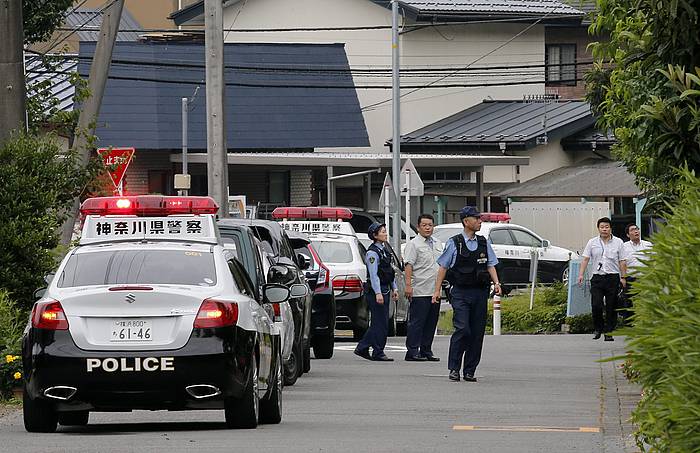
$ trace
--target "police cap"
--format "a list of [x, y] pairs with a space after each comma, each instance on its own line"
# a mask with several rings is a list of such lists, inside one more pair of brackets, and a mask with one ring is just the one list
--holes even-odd
[[374, 222], [369, 226], [367, 234], [368, 234], [369, 239], [373, 241], [375, 240], [375, 236], [377, 233], [381, 228], [386, 226], [386, 225], [382, 223]]
[[460, 219], [462, 220], [467, 217], [473, 217], [480, 218], [481, 214], [476, 207], [472, 206], [464, 206], [460, 211]]

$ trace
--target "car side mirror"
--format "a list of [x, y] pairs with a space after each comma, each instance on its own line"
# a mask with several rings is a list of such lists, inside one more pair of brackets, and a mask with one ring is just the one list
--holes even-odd
[[283, 285], [277, 284], [267, 284], [263, 286], [263, 295], [265, 303], [279, 303], [287, 301], [290, 297], [291, 290]]
[[43, 279], [47, 285], [50, 285], [55, 276], [55, 273], [53, 272], [46, 274]]
[[309, 260], [302, 254], [297, 254], [297, 259], [301, 270], [306, 270], [310, 268], [310, 260]]
[[309, 294], [309, 288], [307, 285], [303, 284], [293, 284], [295, 285], [291, 285], [290, 289], [291, 297], [293, 298], [297, 298], [304, 297]]
[[45, 294], [47, 290], [46, 286], [41, 288], [39, 288], [34, 291], [33, 295], [36, 300], [41, 299]]
[[550, 241], [545, 239], [546, 240], [542, 240], [542, 247], [544, 248], [548, 248], [550, 245]]

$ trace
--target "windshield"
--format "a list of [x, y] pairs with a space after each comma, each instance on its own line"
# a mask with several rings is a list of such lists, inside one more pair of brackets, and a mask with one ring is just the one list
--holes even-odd
[[349, 244], [344, 242], [313, 241], [314, 247], [322, 262], [327, 263], [351, 263], [353, 260], [352, 252]]
[[58, 287], [65, 287], [122, 284], [171, 284], [205, 286], [212, 286], [216, 284], [216, 275], [213, 255], [209, 252], [182, 250], [104, 250], [99, 252], [79, 253], [71, 256], [59, 278]]

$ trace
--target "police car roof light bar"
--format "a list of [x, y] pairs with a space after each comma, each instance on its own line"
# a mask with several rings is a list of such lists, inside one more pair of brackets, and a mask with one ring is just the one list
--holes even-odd
[[216, 214], [219, 208], [215, 201], [211, 197], [197, 196], [189, 196], [185, 197], [153, 195], [140, 195], [142, 196], [112, 197], [101, 197], [89, 198], [82, 203], [80, 210], [82, 215], [95, 215], [99, 216], [116, 215], [128, 215], [145, 217], [191, 214], [199, 215], [204, 214]]
[[273, 210], [272, 218], [280, 220], [287, 219], [318, 220], [350, 220], [353, 216], [352, 212], [347, 208], [323, 207], [325, 208], [313, 207], [309, 207], [305, 208], [301, 207], [278, 207]]
[[511, 220], [511, 216], [507, 213], [494, 213], [486, 212], [481, 214], [481, 220], [487, 222], [507, 223]]

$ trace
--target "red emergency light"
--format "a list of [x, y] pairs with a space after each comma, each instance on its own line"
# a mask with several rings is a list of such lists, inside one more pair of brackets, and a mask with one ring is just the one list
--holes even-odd
[[495, 213], [487, 212], [485, 213], [481, 213], [481, 220], [486, 222], [507, 223], [510, 221], [511, 217], [508, 213]]
[[83, 202], [80, 209], [81, 215], [97, 215], [101, 216], [112, 215], [129, 215], [145, 217], [190, 214], [216, 214], [219, 207], [211, 197], [197, 196], [189, 196], [183, 197], [177, 196], [144, 195], [140, 196], [131, 196], [97, 197], [88, 199]]
[[354, 216], [348, 208], [322, 207], [278, 207], [273, 210], [272, 218], [280, 220], [285, 219], [310, 220], [349, 220]]

